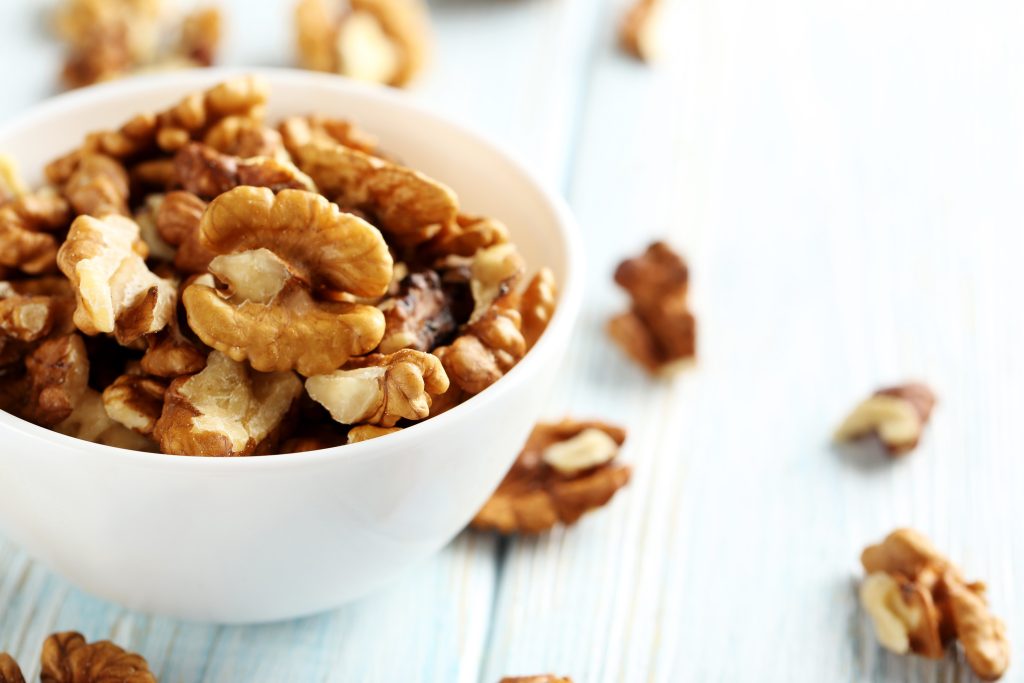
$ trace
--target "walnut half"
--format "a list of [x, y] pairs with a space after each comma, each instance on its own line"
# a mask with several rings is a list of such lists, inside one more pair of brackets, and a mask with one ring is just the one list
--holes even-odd
[[903, 455], [916, 447], [936, 401], [934, 393], [926, 386], [917, 382], [879, 390], [859, 404], [837, 429], [835, 435], [836, 441], [848, 441], [872, 435], [876, 436], [891, 456]]
[[42, 683], [156, 683], [156, 677], [150, 672], [147, 661], [140, 655], [127, 652], [110, 641], [87, 642], [81, 634], [74, 632], [52, 634], [44, 643], [42, 651], [40, 679]]

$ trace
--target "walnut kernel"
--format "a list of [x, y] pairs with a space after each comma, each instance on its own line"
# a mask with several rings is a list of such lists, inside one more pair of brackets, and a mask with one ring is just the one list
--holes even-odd
[[891, 456], [896, 456], [909, 452], [917, 446], [924, 428], [928, 421], [936, 400], [931, 390], [926, 385], [913, 383], [879, 390], [859, 404], [837, 429], [835, 435], [836, 441], [848, 441], [874, 434]]

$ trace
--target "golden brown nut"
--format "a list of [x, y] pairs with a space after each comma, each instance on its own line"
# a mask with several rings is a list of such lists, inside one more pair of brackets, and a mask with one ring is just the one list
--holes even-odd
[[622, 49], [635, 58], [644, 61], [650, 61], [656, 57], [659, 50], [662, 4], [661, 0], [635, 0], [622, 20], [619, 31], [619, 39]]
[[459, 213], [454, 222], [444, 225], [438, 234], [423, 246], [426, 252], [439, 257], [452, 256], [472, 257], [480, 250], [506, 243], [509, 239], [508, 229], [504, 224], [490, 217], [480, 217]]
[[376, 156], [382, 156], [378, 146], [378, 141], [376, 137], [363, 130], [348, 120], [314, 114], [306, 116], [295, 116], [284, 119], [278, 127], [284, 144], [290, 154], [296, 154], [302, 146], [314, 142], [330, 144], [336, 143]]
[[287, 188], [315, 191], [315, 186], [310, 178], [289, 162], [266, 157], [241, 158], [222, 154], [211, 148], [199, 143], [189, 143], [180, 149], [175, 156], [175, 166], [180, 184], [187, 191], [204, 198], [213, 198], [239, 186], [267, 187], [276, 192]]
[[547, 327], [555, 311], [557, 300], [557, 288], [553, 273], [547, 268], [541, 268], [527, 285], [520, 298], [519, 309], [522, 319], [522, 329], [527, 348], [531, 348], [536, 342]]
[[58, 35], [67, 43], [68, 52], [63, 71], [63, 78], [67, 86], [74, 88], [120, 77], [129, 73], [138, 65], [152, 60], [156, 56], [161, 8], [161, 3], [153, 0], [67, 0], [55, 16], [55, 28]]
[[176, 314], [170, 320], [166, 328], [159, 333], [147, 337], [147, 349], [140, 362], [142, 371], [156, 377], [171, 379], [197, 373], [205, 367], [208, 351], [199, 348], [198, 344], [183, 334]]
[[269, 86], [261, 77], [249, 75], [227, 80], [202, 93], [197, 92], [186, 96], [176, 105], [158, 115], [157, 119], [156, 142], [161, 149], [168, 152], [175, 152], [194, 140], [201, 139], [207, 130], [226, 117], [241, 116], [257, 119], [261, 118], [269, 93]]
[[[512, 468], [492, 496], [471, 522], [472, 528], [510, 533], [538, 533], [549, 529], [559, 523], [571, 525], [587, 512], [605, 505], [617, 491], [628, 483], [631, 472], [630, 467], [617, 464], [614, 459], [626, 436], [624, 430], [604, 423], [564, 420], [559, 423], [537, 425]], [[566, 468], [563, 473], [555, 465]]]
[[516, 310], [495, 306], [486, 310], [483, 317], [467, 326], [466, 331], [449, 346], [436, 348], [434, 352], [441, 360], [451, 380], [468, 394], [477, 394], [493, 384], [507, 373], [526, 354], [526, 343], [522, 335], [520, 314]]
[[54, 236], [45, 233], [58, 231], [66, 228], [70, 219], [70, 206], [53, 188], [45, 188], [36, 192], [24, 194], [0, 206], [0, 267], [14, 268], [29, 274], [37, 274], [54, 269], [58, 245]]
[[398, 86], [406, 84], [420, 71], [429, 50], [430, 32], [426, 9], [420, 0], [348, 0], [348, 11], [342, 12], [341, 3], [324, 0], [299, 0], [295, 16], [300, 65], [308, 69], [334, 72], [358, 79]]
[[835, 432], [836, 441], [849, 441], [871, 435], [875, 435], [891, 456], [903, 455], [916, 447], [936, 401], [935, 394], [926, 386], [917, 382], [876, 391], [873, 395], [858, 405]]
[[301, 170], [309, 175], [324, 194], [333, 198], [341, 205], [367, 211], [376, 217], [379, 227], [402, 246], [414, 246], [428, 240], [439, 232], [443, 226], [455, 221], [458, 211], [458, 199], [451, 189], [419, 172], [340, 144], [315, 141], [300, 147], [296, 152], [296, 162]]
[[861, 588], [861, 602], [873, 621], [877, 638], [884, 647], [900, 654], [913, 653], [932, 658], [941, 658], [949, 641], [959, 640], [969, 664], [982, 680], [996, 680], [1002, 676], [1009, 664], [1009, 647], [1003, 623], [989, 611], [984, 584], [967, 582], [959, 570], [940, 554], [924, 536], [909, 529], [900, 529], [893, 532], [880, 544], [867, 547], [860, 557], [867, 576]]
[[27, 193], [29, 190], [22, 177], [16, 161], [8, 155], [4, 154], [0, 154], [0, 205], [5, 204]]
[[665, 243], [655, 242], [639, 257], [623, 261], [616, 270], [615, 281], [629, 293], [632, 299], [631, 311], [613, 318], [608, 327], [609, 334], [627, 354], [653, 374], [671, 373], [679, 369], [682, 362], [695, 356], [695, 319], [687, 308], [688, 270], [681, 258]]
[[511, 307], [509, 297], [513, 296], [515, 289], [522, 277], [524, 270], [524, 262], [513, 244], [501, 244], [477, 252], [470, 263], [470, 287], [474, 302], [474, 308], [469, 321], [471, 324], [483, 318], [495, 305]]
[[277, 131], [264, 125], [258, 120], [245, 116], [230, 116], [223, 119], [210, 128], [205, 135], [203, 141], [206, 146], [223, 154], [241, 158], [263, 157], [272, 158], [284, 163], [289, 160], [281, 134]]
[[108, 640], [89, 644], [81, 634], [73, 632], [52, 634], [44, 643], [41, 658], [41, 683], [156, 683], [156, 679], [150, 671], [146, 660], [140, 655], [127, 652]]
[[20, 668], [17, 663], [11, 656], [6, 653], [0, 653], [0, 683], [26, 683]]
[[293, 372], [284, 372], [267, 374], [256, 372], [218, 352], [210, 353], [206, 368], [198, 374], [173, 380], [166, 393], [163, 411], [154, 432], [162, 451], [169, 454], [207, 456], [232, 456], [249, 455], [273, 449], [280, 435], [280, 429], [302, 390], [302, 383]]
[[174, 164], [173, 158], [157, 158], [139, 162], [128, 168], [130, 184], [135, 187], [139, 187], [167, 192], [178, 187], [177, 173]]
[[156, 379], [134, 374], [126, 374], [118, 378], [102, 392], [102, 396], [105, 409], [111, 419], [136, 432], [147, 436], [151, 435], [162, 412], [167, 385]]
[[385, 324], [384, 336], [379, 345], [379, 352], [387, 354], [406, 348], [422, 351], [430, 351], [456, 331], [457, 324], [441, 284], [440, 278], [435, 271], [429, 270], [410, 274], [401, 280], [398, 293], [380, 304], [378, 308], [384, 312]]
[[32, 348], [35, 343], [50, 336], [67, 335], [76, 330], [72, 320], [75, 302], [69, 282], [62, 277], [43, 277], [9, 282], [0, 280], [0, 366], [20, 361]]
[[401, 431], [401, 427], [381, 427], [373, 425], [357, 425], [350, 429], [347, 436], [347, 444], [351, 444], [369, 440]]
[[220, 11], [215, 7], [198, 9], [186, 15], [182, 22], [181, 33], [176, 51], [179, 56], [197, 65], [204, 66], [209, 66], [214, 63], [221, 38], [221, 29], [222, 19]]
[[150, 439], [135, 432], [114, 421], [107, 415], [101, 394], [92, 388], [87, 388], [72, 412], [67, 418], [52, 427], [57, 432], [83, 440], [119, 448], [149, 452], [155, 450], [155, 445]]
[[114, 158], [100, 154], [83, 154], [76, 168], [63, 188], [64, 195], [77, 214], [102, 217], [108, 214], [128, 215], [129, 178], [125, 168]]
[[518, 677], [506, 677], [502, 679], [500, 683], [573, 683], [571, 678], [563, 677], [550, 674], [541, 675]]
[[143, 256], [146, 252], [145, 244], [141, 241], [139, 226], [124, 216], [109, 215], [101, 220], [88, 216], [80, 216], [73, 223], [67, 239], [58, 254], [58, 265], [74, 286], [78, 305], [74, 319], [78, 328], [87, 334], [114, 333], [121, 344], [130, 344], [145, 335], [157, 332], [164, 328], [175, 311], [176, 289], [173, 282], [158, 277], [148, 270]]
[[155, 226], [160, 237], [167, 243], [178, 248], [173, 258], [175, 267], [187, 273], [204, 273], [216, 254], [202, 246], [199, 239], [199, 227], [202, 216], [207, 206], [206, 202], [189, 192], [175, 191], [165, 195], [157, 210], [155, 217]]
[[418, 351], [404, 349], [388, 355], [376, 354], [352, 360], [342, 369], [331, 373], [309, 377], [306, 381], [306, 390], [310, 397], [325, 407], [336, 421], [343, 424], [369, 424], [391, 428], [401, 419], [420, 420], [429, 416], [432, 396], [444, 393], [449, 387], [448, 377], [436, 356]]
[[67, 419], [80, 403], [87, 389], [90, 364], [82, 338], [75, 333], [44, 342], [25, 359], [26, 376], [28, 381], [24, 403], [17, 407], [15, 412], [21, 417], [41, 426], [51, 427]]

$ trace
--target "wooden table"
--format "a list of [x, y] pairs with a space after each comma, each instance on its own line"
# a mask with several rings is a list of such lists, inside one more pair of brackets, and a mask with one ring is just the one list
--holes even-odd
[[[0, 647], [33, 666], [46, 633], [66, 628], [113, 639], [145, 654], [164, 683], [295, 681], [492, 683], [507, 674], [561, 671], [581, 683], [620, 681], [970, 681], [961, 658], [937, 663], [891, 656], [878, 649], [855, 597], [858, 551], [899, 524], [919, 527], [975, 577], [986, 579], [995, 611], [1006, 619], [1020, 661], [1024, 626], [1024, 427], [1024, 276], [1021, 213], [1024, 182], [1024, 4], [1006, 1], [900, 0], [676, 0], [667, 29], [669, 55], [653, 70], [621, 57], [613, 42], [621, 3], [604, 0], [435, 0], [433, 7], [439, 46], [435, 64], [413, 95], [484, 129], [513, 148], [567, 194], [587, 235], [589, 297], [549, 415], [597, 416], [629, 425], [625, 458], [635, 465], [635, 481], [610, 506], [574, 527], [533, 539], [502, 540], [469, 532], [387, 590], [314, 619], [256, 627], [218, 627], [147, 617], [85, 595], [0, 541]], [[685, 251], [693, 270], [692, 298], [700, 323], [700, 363], [675, 382], [652, 382], [625, 361], [602, 333], [603, 322], [626, 303], [609, 279], [615, 262], [663, 236]], [[931, 382], [942, 399], [921, 448], [893, 463], [869, 447], [835, 450], [829, 433], [848, 407], [877, 385], [915, 376]], [[45, 40], [37, 2], [6, 0], [0, 4], [0, 50], [5, 68], [0, 115], [10, 117], [52, 90], [60, 49]], [[291, 60], [287, 3], [232, 1], [226, 63], [286, 65]], [[1005, 680], [1024, 680], [1019, 660]]]

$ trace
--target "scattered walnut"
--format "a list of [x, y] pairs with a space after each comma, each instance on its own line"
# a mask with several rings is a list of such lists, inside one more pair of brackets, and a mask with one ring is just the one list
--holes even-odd
[[632, 299], [632, 311], [614, 317], [609, 323], [608, 330], [611, 337], [636, 361], [652, 373], [669, 373], [681, 368], [681, 362], [695, 356], [695, 319], [687, 309], [688, 270], [682, 259], [663, 242], [655, 242], [642, 256], [623, 261], [616, 270], [615, 281], [629, 293]]
[[241, 456], [267, 452], [276, 445], [281, 426], [302, 390], [302, 383], [293, 372], [282, 372], [267, 374], [256, 372], [214, 350], [210, 355], [206, 368], [198, 374], [174, 380], [166, 392], [163, 410], [154, 432], [164, 453], [203, 456]]
[[156, 679], [150, 671], [146, 660], [140, 655], [127, 652], [108, 640], [89, 644], [81, 634], [73, 632], [52, 634], [43, 644], [40, 679], [42, 683], [156, 683]]
[[57, 241], [52, 235], [46, 233], [59, 231], [67, 227], [70, 217], [70, 208], [67, 202], [51, 188], [45, 188], [36, 192], [25, 194], [0, 206], [0, 267], [14, 268], [29, 274], [38, 274], [54, 269], [58, 246]]
[[651, 61], [656, 57], [660, 49], [660, 36], [662, 5], [662, 0], [633, 0], [633, 3], [624, 17], [619, 30], [619, 40], [623, 50], [632, 56], [643, 61]]
[[379, 352], [387, 354], [405, 348], [409, 348], [421, 351], [430, 351], [441, 343], [456, 330], [457, 326], [439, 277], [434, 270], [410, 273], [401, 282], [397, 295], [379, 304], [378, 308], [384, 312], [385, 332], [379, 346]]
[[289, 117], [278, 126], [283, 142], [289, 153], [297, 155], [300, 148], [305, 145], [314, 142], [330, 144], [337, 143], [363, 152], [367, 154], [384, 158], [378, 147], [378, 141], [376, 137], [359, 128], [352, 122], [344, 119], [332, 118], [319, 115]]
[[440, 257], [455, 255], [465, 257], [471, 257], [481, 250], [509, 242], [508, 228], [501, 222], [489, 217], [478, 217], [460, 213], [454, 222], [447, 223], [424, 247], [427, 252]]
[[145, 335], [157, 332], [165, 327], [175, 310], [176, 288], [172, 282], [158, 277], [148, 270], [144, 261], [145, 245], [141, 240], [139, 226], [124, 216], [109, 215], [101, 220], [88, 216], [79, 216], [73, 223], [66, 241], [58, 253], [58, 265], [74, 286], [78, 305], [74, 319], [77, 326], [87, 334], [114, 333], [122, 344], [130, 344]]
[[553, 273], [547, 268], [541, 268], [527, 285], [521, 296], [519, 308], [522, 319], [522, 331], [528, 349], [533, 346], [547, 327], [554, 313], [557, 297], [557, 289]]
[[[583, 514], [606, 504], [617, 491], [628, 483], [632, 469], [614, 461], [618, 448], [609, 456], [608, 440], [620, 447], [625, 440], [625, 430], [604, 423], [564, 420], [559, 423], [537, 425], [512, 468], [490, 499], [478, 513], [470, 525], [478, 529], [496, 530], [502, 533], [540, 533], [560, 523], [568, 525], [577, 521]], [[551, 460], [567, 467], [567, 472], [563, 473], [551, 465]], [[608, 438], [595, 437], [593, 431], [599, 431]], [[591, 467], [583, 468], [586, 462], [594, 463]]]
[[147, 337], [148, 348], [141, 360], [141, 369], [147, 374], [162, 378], [171, 379], [197, 373], [205, 367], [208, 351], [201, 350], [198, 344], [187, 337], [182, 331], [177, 315], [171, 317], [166, 328], [158, 333]]
[[990, 614], [983, 583], [967, 583], [959, 570], [937, 551], [925, 537], [909, 528], [892, 532], [881, 544], [867, 547], [860, 558], [867, 576], [861, 587], [861, 603], [874, 622], [876, 635], [883, 646], [899, 654], [913, 653], [932, 658], [941, 658], [949, 642], [958, 639], [972, 668], [982, 680], [996, 680], [1002, 676], [1009, 664], [1009, 646], [1002, 621]]
[[401, 427], [380, 427], [373, 425], [359, 425], [351, 428], [348, 433], [347, 438], [347, 444], [351, 444], [369, 440], [401, 431]]
[[116, 160], [108, 156], [90, 153], [82, 155], [75, 170], [69, 178], [63, 189], [64, 195], [77, 214], [101, 217], [110, 214], [128, 215], [129, 179], [124, 167]]
[[20, 668], [15, 660], [9, 655], [5, 653], [0, 653], [0, 683], [26, 683]]
[[366, 211], [376, 217], [378, 225], [400, 246], [414, 246], [432, 238], [447, 224], [455, 221], [458, 211], [458, 199], [451, 189], [419, 172], [340, 144], [317, 141], [299, 147], [295, 152], [297, 165], [311, 177], [323, 193], [341, 205]]
[[178, 248], [173, 258], [175, 267], [188, 273], [205, 273], [210, 262], [216, 254], [202, 246], [199, 239], [199, 227], [202, 216], [207, 206], [206, 202], [189, 192], [175, 191], [165, 195], [157, 210], [155, 217], [155, 227], [162, 240]]
[[147, 436], [151, 435], [162, 412], [166, 385], [161, 381], [140, 375], [127, 374], [120, 377], [104, 390], [102, 394], [104, 406], [109, 417], [115, 421], [134, 431]]
[[571, 679], [566, 677], [561, 677], [550, 674], [541, 675], [518, 677], [506, 677], [502, 679], [500, 683], [573, 683]]
[[221, 38], [221, 28], [222, 20], [220, 12], [216, 7], [198, 9], [186, 15], [182, 23], [181, 34], [177, 48], [178, 55], [195, 64], [202, 66], [209, 66], [214, 63]]
[[133, 165], [128, 169], [130, 184], [134, 187], [138, 187], [166, 192], [178, 188], [178, 178], [173, 158], [163, 157], [142, 161]]
[[397, 86], [405, 85], [421, 70], [429, 49], [429, 27], [426, 9], [420, 0], [349, 0], [347, 11], [343, 11], [342, 3], [328, 0], [299, 0], [295, 16], [300, 66], [314, 70], [336, 72], [353, 78]]
[[443, 394], [449, 387], [448, 379], [439, 360], [434, 355], [407, 349], [403, 349], [388, 355], [376, 354], [351, 360], [344, 368], [331, 373], [309, 377], [305, 383], [308, 395], [329, 410], [333, 418], [340, 423], [354, 425], [364, 423], [392, 428], [400, 419], [420, 420], [429, 416], [432, 395]]
[[189, 143], [180, 149], [175, 156], [175, 166], [180, 184], [187, 191], [204, 198], [212, 198], [239, 186], [266, 187], [276, 191], [288, 188], [315, 191], [316, 187], [310, 179], [290, 162], [265, 157], [242, 158], [222, 154], [211, 148], [199, 143]]
[[892, 457], [902, 455], [914, 449], [917, 445], [924, 428], [928, 421], [936, 400], [932, 391], [924, 384], [913, 383], [879, 390], [857, 406], [836, 431], [835, 438], [839, 441], [848, 441], [874, 434]]
[[468, 394], [477, 394], [493, 384], [507, 373], [526, 353], [526, 343], [521, 332], [521, 319], [518, 311], [495, 306], [485, 312], [484, 317], [469, 325], [464, 333], [449, 346], [436, 348], [434, 352], [441, 360], [452, 381]]

